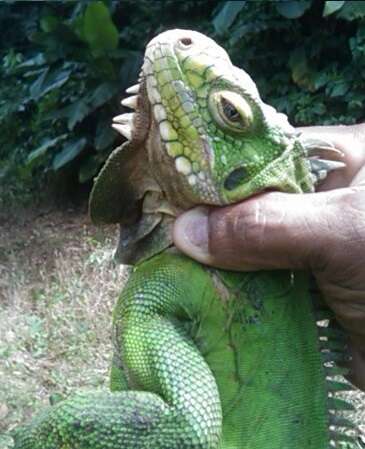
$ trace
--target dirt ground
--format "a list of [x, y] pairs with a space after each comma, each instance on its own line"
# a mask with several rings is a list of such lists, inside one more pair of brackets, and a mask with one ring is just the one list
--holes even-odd
[[[110, 333], [111, 329], [111, 310], [121, 288], [127, 278], [128, 270], [124, 267], [116, 266], [112, 259], [117, 237], [115, 228], [97, 229], [91, 225], [85, 211], [70, 209], [58, 210], [54, 208], [20, 209], [15, 212], [0, 211], [0, 444], [0, 448], [6, 447], [9, 442], [4, 432], [12, 429], [49, 403], [49, 397], [64, 396], [81, 387], [94, 387], [106, 385], [111, 353]], [[361, 425], [365, 434], [365, 395], [355, 391], [349, 396], [356, 406], [355, 418]]]
[[112, 307], [126, 278], [127, 269], [116, 265], [112, 261], [117, 236], [115, 228], [97, 229], [91, 225], [85, 211], [71, 209], [59, 210], [48, 208], [36, 209], [20, 209], [10, 214], [0, 210], [0, 447], [6, 447], [5, 432], [26, 420], [37, 411], [49, 404], [49, 397], [64, 396], [81, 387], [95, 387], [107, 384], [108, 368], [111, 356], [110, 332]]

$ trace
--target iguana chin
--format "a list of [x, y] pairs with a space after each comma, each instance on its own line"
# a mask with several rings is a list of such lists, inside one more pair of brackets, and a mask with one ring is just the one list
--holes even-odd
[[197, 204], [219, 205], [230, 204], [267, 189], [295, 192], [309, 192], [330, 170], [342, 167], [340, 152], [329, 143], [321, 140], [306, 140], [289, 125], [286, 117], [261, 101], [254, 82], [245, 72], [233, 66], [226, 52], [210, 39], [196, 32], [173, 29], [159, 35], [148, 44], [138, 84], [126, 91], [134, 95], [121, 102], [136, 111], [116, 117], [114, 127], [129, 140], [113, 152], [96, 181], [90, 201], [91, 218], [98, 223], [121, 223], [121, 235], [118, 254], [121, 261], [137, 264], [114, 310], [114, 336], [115, 352], [111, 372], [111, 391], [95, 391], [79, 393], [55, 405], [15, 433], [15, 449], [135, 449], [139, 448], [170, 449], [329, 449], [348, 441], [348, 448], [356, 448], [355, 440], [343, 431], [352, 424], [341, 415], [349, 405], [336, 397], [336, 392], [351, 388], [347, 383], [333, 378], [344, 371], [334, 363], [342, 354], [341, 333], [335, 328], [316, 325], [316, 320], [328, 315], [316, 315], [309, 297], [307, 276], [299, 273], [279, 272], [237, 273], [209, 269], [178, 253], [172, 246], [170, 228], [176, 214]]

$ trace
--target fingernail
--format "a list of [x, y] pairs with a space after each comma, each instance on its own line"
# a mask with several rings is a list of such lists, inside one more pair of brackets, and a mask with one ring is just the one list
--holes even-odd
[[208, 209], [203, 207], [199, 207], [185, 213], [176, 220], [174, 234], [175, 242], [180, 249], [189, 254], [195, 256], [199, 255], [195, 253], [208, 254], [208, 243], [209, 239], [208, 234]]

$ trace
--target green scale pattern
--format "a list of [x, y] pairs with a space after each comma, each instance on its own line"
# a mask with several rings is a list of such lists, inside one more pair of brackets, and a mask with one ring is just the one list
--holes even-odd
[[328, 449], [329, 433], [325, 376], [319, 350], [317, 332], [308, 297], [304, 294], [299, 299], [297, 292], [301, 291], [302, 275], [293, 280], [288, 272], [241, 274], [220, 271], [214, 274], [184, 256], [166, 252], [137, 266], [119, 300], [114, 313], [116, 349], [111, 375], [111, 391], [83, 392], [53, 406], [18, 432], [15, 449], [130, 449], [134, 448], [177, 449], [197, 448], [250, 449]]

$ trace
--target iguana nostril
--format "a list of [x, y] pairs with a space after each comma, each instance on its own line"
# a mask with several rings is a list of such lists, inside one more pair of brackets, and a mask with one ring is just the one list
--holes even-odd
[[233, 190], [242, 184], [245, 180], [247, 175], [246, 170], [242, 167], [241, 167], [234, 170], [229, 174], [224, 183], [224, 188], [229, 191]]
[[191, 44], [193, 43], [191, 38], [187, 37], [183, 38], [181, 38], [180, 41], [181, 44], [186, 47], [193, 45]]

